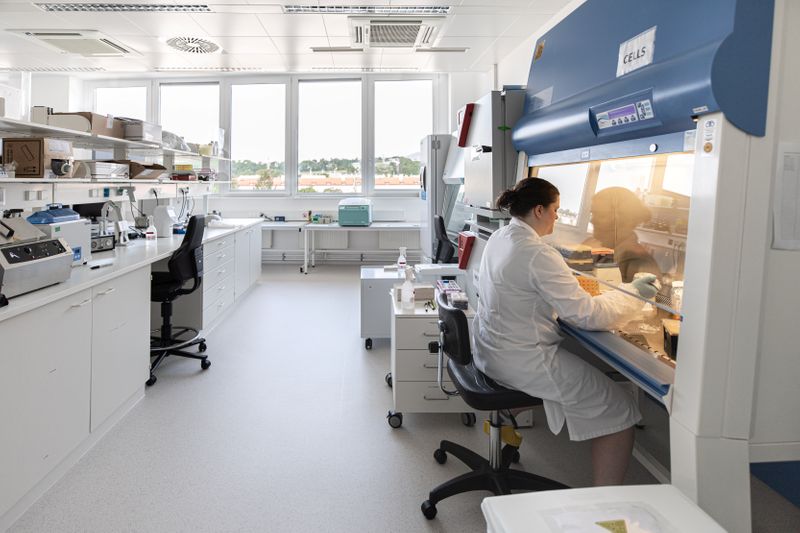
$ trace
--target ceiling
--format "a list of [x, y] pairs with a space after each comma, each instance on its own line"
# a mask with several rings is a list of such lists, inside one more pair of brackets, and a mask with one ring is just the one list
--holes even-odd
[[[445, 72], [488, 71], [567, 4], [568, 0], [390, 0], [372, 2], [365, 0], [301, 0], [294, 2], [251, 0], [106, 0], [105, 4], [207, 4], [211, 12], [204, 13], [130, 12], [83, 13], [79, 12], [46, 12], [33, 3], [2, 0], [0, 4], [0, 69], [50, 70], [61, 69], [125, 73], [138, 73], [165, 70], [188, 71], [211, 71], [221, 69], [278, 72], [309, 72], [362, 70], [420, 72]], [[436, 48], [468, 48], [463, 52], [418, 52], [413, 49], [371, 49], [361, 52], [312, 52], [310, 47], [335, 47], [350, 46], [348, 14], [285, 14], [282, 7], [287, 4], [338, 6], [346, 5], [447, 6], [451, 8], [434, 42]], [[139, 54], [126, 57], [92, 58], [58, 52], [5, 30], [66, 30], [98, 30]], [[219, 45], [222, 52], [200, 55], [176, 51], [166, 44], [166, 40], [177, 36], [201, 37]], [[77, 5], [86, 1], [62, 1]]]

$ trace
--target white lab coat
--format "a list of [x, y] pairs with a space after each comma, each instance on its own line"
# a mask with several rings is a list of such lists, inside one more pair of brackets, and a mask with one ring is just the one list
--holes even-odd
[[479, 304], [473, 325], [474, 355], [475, 364], [482, 372], [504, 385], [542, 399], [551, 431], [558, 434], [566, 421], [571, 440], [585, 440], [621, 431], [635, 424], [641, 417], [631, 395], [593, 366], [559, 346], [562, 339], [556, 320], [557, 316], [585, 330], [608, 330], [642, 309], [641, 301], [617, 291], [611, 291], [593, 298], [582, 289], [558, 251], [546, 244], [530, 226], [516, 217], [506, 226], [501, 228], [490, 237], [482, 255], [478, 287]]

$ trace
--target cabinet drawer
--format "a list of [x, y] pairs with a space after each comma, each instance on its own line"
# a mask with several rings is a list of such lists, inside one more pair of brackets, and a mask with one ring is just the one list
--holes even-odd
[[[234, 255], [234, 251], [232, 238], [225, 247], [219, 247], [207, 245], [204, 245], [204, 263], [203, 267], [204, 271], [212, 271], [221, 265], [233, 259]], [[213, 241], [210, 245], [214, 245]]]
[[211, 255], [220, 251], [228, 247], [233, 245], [234, 241], [234, 235], [232, 234], [225, 237], [223, 237], [204, 243], [204, 258], [207, 259]]
[[[438, 353], [431, 354], [428, 350], [395, 350], [392, 365], [392, 374], [394, 380], [405, 381], [420, 381], [435, 382], [437, 378], [437, 371]], [[443, 378], [449, 381], [449, 377], [446, 367], [448, 359], [445, 355], [443, 365]]]
[[213, 288], [221, 282], [221, 281], [226, 280], [233, 275], [234, 269], [234, 264], [232, 260], [230, 260], [211, 270], [204, 268], [203, 285], [203, 290], [204, 296]]
[[221, 297], [228, 292], [233, 293], [234, 291], [234, 284], [233, 276], [229, 276], [221, 280], [216, 285], [205, 287], [203, 293], [204, 309], [214, 304]]
[[422, 318], [396, 318], [395, 345], [397, 349], [422, 350], [426, 350], [430, 342], [439, 340], [438, 319], [436, 316]]
[[230, 287], [226, 290], [215, 300], [204, 308], [203, 313], [203, 328], [208, 328], [233, 304], [234, 298], [233, 288]]
[[[426, 382], [406, 382], [393, 380], [394, 410], [402, 412], [431, 413], [474, 412], [459, 396], [448, 396], [444, 394], [436, 383]], [[454, 390], [454, 385], [448, 381], [444, 383], [448, 390]]]

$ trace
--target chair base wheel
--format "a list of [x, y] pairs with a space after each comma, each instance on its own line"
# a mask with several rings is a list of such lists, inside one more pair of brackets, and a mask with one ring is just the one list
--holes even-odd
[[207, 345], [205, 342], [201, 342], [198, 346], [198, 351], [202, 353], [203, 352], [207, 351]]
[[447, 455], [445, 451], [440, 448], [439, 448], [435, 450], [433, 455], [435, 460], [440, 464], [445, 464], [447, 460]]
[[151, 375], [149, 379], [144, 383], [149, 387], [155, 384], [157, 380], [157, 378], [155, 375]]
[[207, 359], [205, 359], [201, 361], [201, 369], [204, 370], [208, 369], [211, 365], [211, 361]]
[[425, 500], [421, 506], [421, 510], [426, 519], [431, 520], [435, 518], [437, 514], [437, 507], [428, 500]]
[[386, 383], [390, 388], [393, 387], [393, 382], [392, 373], [390, 372], [385, 375], [385, 381]]
[[461, 420], [463, 425], [469, 427], [473, 427], [476, 423], [476, 415], [473, 413], [461, 413]]
[[402, 413], [389, 411], [387, 415], [387, 420], [389, 425], [394, 429], [396, 429], [402, 426], [403, 418]]
[[365, 349], [370, 350], [372, 349], [373, 345], [373, 341], [371, 338], [367, 338], [365, 341]]

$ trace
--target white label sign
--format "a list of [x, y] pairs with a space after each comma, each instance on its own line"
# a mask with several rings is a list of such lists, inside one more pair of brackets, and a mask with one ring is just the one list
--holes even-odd
[[654, 48], [656, 31], [656, 25], [633, 38], [621, 44], [619, 50], [618, 63], [616, 75], [618, 77], [653, 63]]

